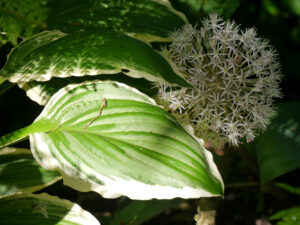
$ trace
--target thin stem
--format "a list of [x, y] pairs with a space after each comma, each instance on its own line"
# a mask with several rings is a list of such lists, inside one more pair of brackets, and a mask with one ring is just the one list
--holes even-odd
[[257, 182], [242, 182], [240, 183], [226, 184], [225, 187], [228, 188], [233, 188], [248, 187], [258, 186], [261, 185]]
[[46, 132], [57, 127], [58, 125], [47, 120], [39, 120], [28, 126], [7, 134], [1, 137], [0, 138], [0, 148], [7, 146], [25, 139], [31, 134], [36, 133]]
[[95, 118], [94, 118], [87, 124], [86, 125], [84, 128], [84, 130], [93, 123], [96, 119], [100, 117], [104, 108], [107, 106], [107, 103], [104, 97], [102, 100], [102, 102], [103, 102], [99, 111]]

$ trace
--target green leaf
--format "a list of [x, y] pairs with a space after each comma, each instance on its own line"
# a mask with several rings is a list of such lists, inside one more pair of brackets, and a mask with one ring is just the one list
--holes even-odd
[[46, 105], [50, 98], [60, 89], [70, 84], [75, 83], [81, 83], [85, 81], [102, 80], [108, 80], [117, 81], [128, 85], [136, 88], [140, 91], [150, 96], [153, 96], [157, 94], [157, 90], [153, 87], [153, 83], [142, 78], [138, 79], [129, 77], [123, 74], [117, 74], [109, 75], [101, 74], [103, 75], [89, 76], [78, 77], [58, 78], [53, 78], [49, 81], [43, 82], [32, 81], [27, 83], [18, 83], [19, 87], [26, 91], [27, 96], [32, 100], [36, 102], [41, 105]]
[[300, 168], [300, 120], [299, 113], [300, 115], [300, 102], [287, 102], [279, 104], [278, 113], [276, 117], [271, 120], [271, 125], [266, 131], [256, 138], [254, 142], [249, 144], [249, 147], [256, 152], [260, 173], [260, 178], [262, 184], [283, 174], [296, 169]]
[[172, 201], [168, 200], [150, 200], [146, 201], [133, 201], [123, 208], [115, 217], [110, 224], [111, 225], [129, 224], [132, 225], [139, 225], [145, 222], [151, 218], [154, 217], [170, 208], [172, 205]]
[[60, 174], [55, 171], [48, 171], [42, 168], [34, 159], [32, 155], [30, 150], [26, 149], [14, 148], [5, 148], [0, 151], [0, 181], [1, 179], [0, 188], [0, 196], [5, 195], [11, 194], [17, 192], [32, 192], [40, 190], [48, 186], [61, 179]]
[[300, 188], [298, 187], [294, 187], [284, 183], [276, 183], [276, 185], [293, 194], [300, 195]]
[[138, 0], [140, 1], [132, 0], [121, 1], [117, 0], [64, 0], [63, 2], [59, 0], [55, 0], [48, 5], [51, 9], [47, 23], [49, 29], [59, 29], [68, 33], [84, 29], [95, 28], [113, 30], [125, 33], [136, 38], [148, 41], [170, 41], [169, 33], [183, 26], [187, 21], [184, 15], [179, 13], [172, 8], [168, 1]]
[[122, 72], [131, 77], [140, 78], [142, 77], [151, 81], [166, 81], [184, 86], [190, 86], [182, 77], [178, 75], [178, 71], [174, 71], [172, 67], [167, 60], [147, 44], [143, 42], [121, 34], [113, 32], [105, 32], [97, 30], [79, 32], [68, 35], [57, 31], [51, 31], [43, 32], [22, 43], [12, 51], [7, 62], [2, 70], [0, 71], [1, 75], [12, 82], [27, 82], [32, 80], [41, 81], [47, 81], [54, 77], [63, 77], [104, 74], [114, 74]]
[[0, 81], [1, 89], [0, 89], [2, 94], [4, 91], [2, 91], [4, 89], [6, 89], [1, 86], [5, 84], [3, 84], [6, 80], [6, 78], [5, 78], [1, 76], [0, 77]]
[[[223, 194], [223, 182], [213, 161], [211, 153], [204, 149], [202, 141], [197, 139], [164, 110], [156, 105], [153, 99], [126, 85], [114, 82], [107, 82], [99, 81], [70, 85], [62, 89], [52, 97], [41, 114], [31, 126], [27, 127], [28, 133], [32, 128], [36, 129], [30, 137], [31, 146], [35, 159], [46, 169], [61, 171], [65, 184], [81, 191], [95, 191], [108, 198], [112, 198], [124, 195], [134, 199], [139, 199], [143, 200], [152, 198], [167, 199], [178, 197], [185, 198], [195, 198], [205, 196], [215, 196]], [[99, 118], [97, 116], [103, 104], [103, 97], [107, 104]], [[5, 143], [14, 139], [2, 137], [0, 143]]]
[[190, 20], [190, 18], [198, 20], [202, 17], [207, 15], [210, 13], [216, 13], [227, 18], [229, 18], [235, 11], [239, 5], [240, 0], [208, 0], [210, 1], [204, 0], [173, 0], [174, 6], [178, 5], [179, 6], [174, 8], [176, 8], [183, 9], [188, 17]]
[[0, 152], [4, 150], [2, 148], [8, 145], [10, 145], [17, 142], [22, 141], [28, 138], [28, 135], [37, 132], [42, 132], [47, 131], [52, 129], [56, 129], [58, 125], [53, 123], [49, 123], [48, 121], [41, 120], [34, 123], [29, 126], [18, 130], [7, 134], [3, 136], [0, 138]]
[[277, 225], [299, 225], [300, 223], [300, 207], [294, 207], [296, 208], [292, 208], [285, 210], [280, 211], [273, 215], [268, 219], [272, 220], [282, 220], [278, 222]]
[[71, 202], [67, 200], [63, 200], [56, 197], [45, 194], [16, 194], [0, 198], [0, 215], [1, 223], [7, 225], [14, 225], [18, 224], [27, 225], [65, 225], [69, 224], [76, 225], [100, 225], [96, 218], [94, 217], [88, 212], [84, 210], [78, 205]]
[[45, 5], [46, 1], [44, 0], [16, 0], [12, 1], [8, 0], [0, 0], [0, 31], [1, 35], [0, 40], [0, 46], [8, 41], [14, 45], [18, 44], [18, 38], [29, 38], [32, 34], [37, 32], [42, 29], [45, 25], [45, 21], [47, 16], [48, 9]]

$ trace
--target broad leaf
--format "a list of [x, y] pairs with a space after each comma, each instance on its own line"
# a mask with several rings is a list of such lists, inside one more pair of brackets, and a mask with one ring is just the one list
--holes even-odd
[[22, 43], [12, 51], [7, 62], [4, 67], [0, 72], [3, 77], [13, 82], [27, 82], [32, 80], [41, 81], [47, 81], [54, 77], [63, 77], [104, 74], [114, 74], [122, 72], [131, 77], [140, 78], [142, 77], [151, 81], [165, 81], [185, 86], [190, 86], [187, 82], [172, 69], [172, 65], [169, 64], [167, 60], [147, 44], [143, 42], [119, 33], [94, 30], [78, 32], [69, 35], [56, 31], [49, 31], [43, 32]]
[[49, 29], [59, 29], [65, 32], [72, 32], [88, 28], [99, 28], [100, 30], [107, 29], [126, 33], [134, 37], [148, 41], [170, 41], [169, 33], [183, 26], [187, 21], [183, 15], [175, 11], [171, 6], [168, 1], [138, 0], [140, 1], [132, 0], [121, 1], [117, 0], [63, 0], [65, 1], [56, 0], [47, 5], [50, 7], [49, 17], [47, 23]]
[[10, 225], [22, 224], [23, 225], [65, 225], [69, 224], [76, 225], [100, 225], [96, 218], [94, 217], [88, 212], [82, 209], [79, 205], [72, 203], [69, 201], [60, 199], [56, 197], [45, 194], [15, 194], [9, 196], [0, 198], [0, 216], [1, 224]]
[[33, 157], [30, 150], [26, 149], [14, 148], [6, 148], [0, 150], [0, 181], [1, 179], [0, 188], [0, 196], [5, 195], [11, 194], [17, 192], [32, 192], [43, 189], [44, 187], [48, 186], [61, 179], [60, 174], [55, 171], [48, 171], [41, 167], [36, 161]]
[[[177, 197], [188, 198], [196, 198], [204, 196], [214, 196], [223, 194], [223, 185], [222, 180], [209, 152], [203, 146], [202, 142], [198, 140], [184, 128], [171, 116], [147, 96], [132, 88], [120, 83], [99, 81], [87, 83], [70, 85], [62, 89], [52, 97], [41, 114], [32, 125], [17, 132], [0, 138], [0, 144], [3, 145], [23, 137], [31, 133], [30, 140], [33, 153], [37, 161], [45, 168], [52, 170], [58, 170], [62, 173], [65, 184], [81, 191], [95, 191], [108, 198], [112, 198], [124, 195], [134, 199], [149, 199], [153, 198], [168, 199]], [[101, 117], [98, 113], [103, 108]], [[107, 106], [102, 108], [105, 101]]]
[[146, 80], [142, 78], [138, 79], [129, 77], [123, 74], [106, 75], [102, 74], [103, 75], [89, 76], [78, 77], [58, 78], [52, 78], [51, 80], [44, 82], [33, 81], [26, 83], [18, 83], [19, 87], [26, 91], [27, 96], [32, 100], [36, 102], [41, 105], [46, 105], [50, 98], [60, 89], [70, 84], [75, 83], [81, 83], [85, 81], [102, 80], [111, 80], [121, 82], [134, 87], [140, 91], [150, 96], [154, 96], [157, 93], [151, 82]]
[[[142, 224], [153, 217], [154, 217], [170, 208], [170, 207], [175, 203], [170, 200], [150, 200], [146, 201], [132, 201], [119, 212], [117, 214], [114, 218], [110, 224], [111, 225], [118, 225], [122, 224], [138, 225]], [[174, 200], [179, 204], [180, 200]]]
[[276, 117], [271, 120], [271, 125], [266, 131], [256, 138], [253, 143], [248, 144], [248, 147], [252, 149], [256, 152], [260, 173], [260, 178], [262, 184], [283, 174], [296, 169], [300, 168], [300, 129], [300, 120], [299, 116], [300, 112], [300, 102], [288, 102], [279, 104], [278, 113]]

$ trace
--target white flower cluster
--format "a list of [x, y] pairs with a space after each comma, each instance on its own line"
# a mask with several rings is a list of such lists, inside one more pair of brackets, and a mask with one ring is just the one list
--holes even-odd
[[188, 24], [172, 34], [173, 40], [171, 45], [162, 49], [162, 54], [174, 63], [194, 88], [176, 88], [166, 83], [158, 85], [159, 89], [157, 100], [162, 104], [184, 123], [191, 123], [195, 129], [197, 135], [215, 147], [228, 143], [237, 145], [242, 137], [246, 137], [247, 141], [252, 141], [260, 129], [265, 130], [268, 124], [268, 120], [274, 113], [272, 106], [274, 98], [281, 97], [279, 85], [282, 76], [276, 53], [266, 40], [259, 38], [253, 28], [243, 31], [234, 22], [226, 21], [212, 13], [208, 19], [202, 20], [202, 26], [198, 28]]

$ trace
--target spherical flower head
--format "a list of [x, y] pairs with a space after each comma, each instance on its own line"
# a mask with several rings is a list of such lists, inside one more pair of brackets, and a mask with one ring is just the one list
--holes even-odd
[[200, 26], [194, 27], [188, 24], [172, 34], [173, 42], [162, 50], [162, 54], [176, 65], [178, 69], [193, 86], [193, 88], [176, 88], [166, 83], [157, 85], [159, 89], [157, 100], [176, 117], [184, 123], [189, 123], [194, 127], [196, 134], [212, 146], [217, 148], [228, 142], [236, 147], [240, 142], [241, 138], [246, 137], [247, 141], [252, 141], [259, 130], [265, 130], [268, 124], [269, 118], [274, 115], [273, 103], [275, 98], [281, 97], [279, 85], [282, 76], [276, 53], [266, 40], [259, 37], [253, 28], [243, 31], [234, 22], [226, 21], [212, 13], [208, 19], [203, 20]]

